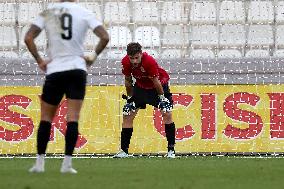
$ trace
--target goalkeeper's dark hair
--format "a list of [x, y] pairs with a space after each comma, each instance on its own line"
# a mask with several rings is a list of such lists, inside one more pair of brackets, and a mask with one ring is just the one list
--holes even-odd
[[127, 55], [133, 56], [134, 55], [138, 53], [142, 52], [142, 46], [137, 42], [132, 42], [128, 44], [127, 47], [126, 52], [127, 50]]

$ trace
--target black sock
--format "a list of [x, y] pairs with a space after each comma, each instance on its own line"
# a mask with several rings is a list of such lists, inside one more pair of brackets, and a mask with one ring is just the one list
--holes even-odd
[[166, 136], [168, 143], [168, 151], [173, 150], [174, 150], [175, 142], [175, 126], [174, 122], [170, 124], [165, 124], [165, 130]]
[[65, 138], [65, 155], [69, 155], [72, 156], [74, 150], [78, 137], [78, 122], [68, 122], [67, 124], [67, 128]]
[[41, 155], [41, 154], [45, 154], [46, 152], [47, 145], [50, 137], [51, 125], [51, 123], [47, 121], [40, 121], [39, 128], [38, 127], [37, 142], [37, 153]]
[[132, 136], [133, 128], [122, 128], [121, 135], [121, 149], [126, 153], [128, 153], [129, 143], [130, 145], [130, 140]]

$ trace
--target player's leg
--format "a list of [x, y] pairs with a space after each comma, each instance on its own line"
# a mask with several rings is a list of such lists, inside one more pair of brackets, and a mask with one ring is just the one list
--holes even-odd
[[[175, 144], [175, 123], [173, 122], [172, 113], [173, 112], [165, 112], [167, 113], [162, 112], [163, 119], [165, 124], [165, 130], [166, 136], [168, 143], [168, 150], [167, 157], [170, 158], [175, 158], [175, 148], [174, 150]], [[163, 84], [163, 88], [165, 96], [171, 103], [172, 107], [173, 105], [172, 95], [171, 93], [168, 84], [164, 85]]]
[[130, 115], [123, 115], [122, 129], [121, 134], [121, 150], [113, 157], [116, 158], [123, 158], [128, 157], [128, 150], [133, 131], [133, 122], [137, 113], [139, 109], [135, 109], [137, 110], [135, 112], [131, 112]]
[[66, 87], [67, 109], [67, 128], [65, 136], [65, 154], [60, 171], [63, 173], [77, 173], [77, 172], [72, 166], [72, 157], [73, 153], [77, 140], [79, 131], [78, 130], [78, 122], [82, 105], [85, 95], [86, 81], [86, 77], [87, 75], [85, 71], [81, 70], [74, 70], [67, 72], [66, 77], [67, 78], [68, 78], [66, 82], [67, 87]]
[[168, 150], [167, 157], [171, 158], [175, 158], [175, 148], [174, 150], [175, 144], [175, 123], [173, 121], [172, 116], [172, 112], [168, 112], [164, 113], [162, 111], [162, 115], [165, 125], [165, 130], [166, 136], [168, 143]]
[[[165, 131], [168, 144], [167, 149], [168, 147], [168, 150], [167, 157], [172, 158], [176, 157], [175, 156], [175, 148], [174, 150], [175, 144], [175, 123], [173, 122], [172, 113], [173, 112], [165, 112], [167, 113], [161, 112], [165, 126]], [[158, 95], [155, 89], [153, 90], [149, 90], [147, 96], [147, 103], [154, 106], [154, 107], [158, 108], [159, 100]], [[169, 87], [166, 83], [163, 87], [165, 97], [169, 100], [172, 106], [173, 106], [172, 93], [171, 95]]]
[[65, 136], [65, 154], [64, 159], [62, 163], [61, 170], [62, 173], [77, 173], [77, 172], [72, 166], [72, 157], [73, 153], [78, 137], [79, 132], [78, 129], [78, 123], [80, 111], [82, 106], [83, 100], [69, 99], [67, 99], [67, 110], [68, 108], [67, 115], [67, 128]]
[[51, 124], [54, 116], [56, 112], [58, 105], [63, 97], [63, 93], [62, 88], [57, 84], [60, 84], [60, 76], [57, 74], [53, 74], [49, 76], [47, 76], [45, 83], [43, 87], [43, 92], [41, 98], [41, 113], [40, 122], [37, 134], [37, 157], [35, 165], [28, 171], [33, 172], [44, 172], [44, 159], [47, 147], [48, 142], [50, 137]]

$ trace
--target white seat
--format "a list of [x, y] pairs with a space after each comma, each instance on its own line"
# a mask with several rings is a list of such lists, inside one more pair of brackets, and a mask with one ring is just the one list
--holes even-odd
[[107, 59], [122, 59], [125, 55], [126, 57], [126, 50], [114, 49], [110, 49], [108, 50], [107, 51], [105, 57]]
[[284, 49], [279, 49], [275, 51], [273, 55], [275, 57], [280, 58], [284, 58]]
[[278, 4], [276, 8], [276, 22], [279, 24], [283, 24], [284, 22], [284, 1], [278, 1]]
[[95, 49], [95, 48], [99, 41], [99, 38], [95, 35], [93, 31], [89, 29], [87, 32], [85, 40], [84, 45], [87, 49]]
[[186, 46], [189, 44], [189, 40], [188, 38], [189, 34], [188, 33], [187, 26], [185, 25], [166, 25], [163, 30], [162, 37], [161, 41], [163, 45], [167, 45], [182, 46]]
[[274, 11], [272, 3], [272, 1], [251, 1], [250, 4], [248, 11], [248, 16], [247, 18], [249, 23], [262, 23], [260, 24], [267, 23], [272, 23], [274, 20]]
[[165, 24], [172, 24], [183, 23], [187, 23], [188, 21], [189, 10], [188, 6], [189, 5], [184, 2], [171, 1], [167, 2], [164, 2], [163, 5], [161, 16], [161, 22]]
[[129, 23], [130, 21], [130, 16], [128, 4], [127, 2], [106, 2], [104, 10], [104, 22], [108, 24], [113, 23]]
[[0, 5], [0, 14], [1, 20], [0, 22], [4, 24], [11, 24], [15, 23], [16, 18], [15, 15], [15, 9], [16, 3], [7, 3], [7, 2], [5, 3], [1, 2]]
[[248, 36], [247, 44], [250, 46], [266, 46], [273, 45], [274, 42], [273, 33], [272, 27], [268, 25], [251, 25], [249, 29]]
[[[46, 34], [44, 30], [43, 30], [35, 40], [36, 45], [40, 48], [45, 48], [47, 44]], [[26, 46], [24, 42], [24, 38], [27, 31], [30, 27], [30, 25], [28, 25], [21, 28], [21, 29], [19, 33], [20, 33], [20, 48], [26, 48]]]
[[160, 46], [160, 34], [159, 30], [155, 27], [147, 26], [141, 26], [136, 29], [134, 33], [135, 37], [135, 39], [134, 41], [138, 42], [144, 47], [156, 47]]
[[1, 44], [0, 49], [9, 50], [15, 49], [17, 45], [17, 41], [15, 28], [12, 26], [0, 26], [0, 38]]
[[188, 58], [193, 59], [211, 59], [215, 58], [215, 54], [210, 50], [206, 49], [194, 49], [196, 50], [192, 50], [191, 54], [190, 52], [190, 57]]
[[278, 27], [277, 25], [276, 31], [275, 44], [278, 48], [280, 47], [284, 47], [284, 25], [279, 25]]
[[216, 23], [216, 10], [215, 3], [211, 1], [212, 2], [206, 1], [193, 1], [193, 3], [191, 7], [190, 15], [190, 19], [192, 24], [211, 24]]
[[202, 25], [198, 26], [193, 26], [192, 28], [192, 32], [191, 30], [189, 38], [190, 40], [192, 45], [195, 46], [202, 46], [207, 47], [214, 46], [218, 45], [218, 34], [217, 27], [212, 25]]
[[166, 59], [170, 59], [181, 58], [182, 56], [181, 50], [177, 49], [167, 49], [163, 51], [161, 55], [161, 58]]
[[233, 58], [231, 59], [236, 58], [241, 58], [242, 56], [241, 52], [237, 50], [229, 49], [225, 49], [227, 50], [221, 50], [218, 54], [218, 58]]
[[87, 9], [91, 11], [95, 14], [97, 19], [100, 21], [102, 21], [102, 16], [100, 8], [100, 5], [98, 3], [94, 2], [78, 2], [79, 5], [86, 8]]
[[128, 43], [132, 41], [132, 36], [130, 31], [129, 28], [128, 28], [124, 26], [113, 26], [109, 28], [108, 27], [108, 32], [110, 36], [110, 42], [108, 43], [108, 47], [126, 47]]
[[26, 3], [22, 2], [20, 3], [19, 4], [19, 21], [20, 25], [24, 25], [29, 24], [33, 21], [39, 16], [39, 13], [43, 11], [43, 4], [41, 3], [32, 2], [28, 2]]
[[224, 25], [221, 27], [220, 36], [220, 45], [225, 46], [230, 46], [235, 47], [244, 46], [246, 41], [245, 30], [244, 25]]
[[246, 18], [245, 14], [244, 3], [243, 1], [222, 1], [220, 8], [220, 14], [219, 19], [220, 17], [220, 22], [224, 24], [229, 24], [233, 23], [237, 24], [237, 23], [241, 24], [245, 23], [245, 18]]
[[250, 50], [246, 53], [245, 57], [248, 58], [268, 58], [269, 56], [269, 51], [267, 50], [253, 49], [254, 50]]
[[3, 58], [19, 58], [18, 54], [16, 52], [12, 51], [0, 51], [0, 57]]
[[149, 23], [158, 22], [159, 18], [158, 10], [156, 2], [133, 2], [133, 21], [139, 23]]

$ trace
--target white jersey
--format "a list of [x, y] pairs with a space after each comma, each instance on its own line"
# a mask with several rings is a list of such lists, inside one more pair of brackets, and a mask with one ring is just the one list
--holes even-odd
[[85, 61], [82, 57], [84, 53], [84, 49], [83, 45], [86, 33], [88, 29], [94, 30], [98, 26], [103, 24], [97, 20], [94, 14], [90, 11], [80, 6], [74, 2], [63, 2], [57, 3], [47, 6], [49, 7], [39, 15], [39, 17], [32, 23], [42, 29], [45, 29], [48, 41], [48, 57], [52, 60], [47, 66], [47, 70], [46, 74], [51, 74], [51, 73], [77, 69], [87, 70]]

